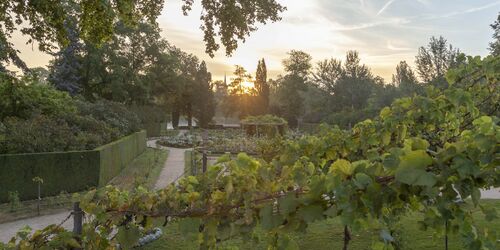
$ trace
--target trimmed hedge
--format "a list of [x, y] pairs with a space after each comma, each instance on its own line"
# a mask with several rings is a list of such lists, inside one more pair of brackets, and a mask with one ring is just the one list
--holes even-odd
[[144, 151], [146, 147], [146, 131], [143, 131], [132, 134], [114, 142], [95, 149], [100, 152], [100, 172], [99, 183], [101, 187], [122, 171], [127, 165], [130, 162]]
[[145, 150], [146, 146], [146, 131], [140, 131], [116, 141], [93, 150], [64, 152], [37, 153], [21, 154], [8, 154], [0, 155], [0, 202], [7, 202], [8, 191], [17, 191], [21, 200], [37, 199], [37, 184], [32, 181], [33, 177], [40, 176], [44, 181], [42, 187], [42, 195], [47, 196], [58, 195], [61, 191], [72, 192], [82, 191], [91, 187], [102, 186], [119, 173], [131, 161]]

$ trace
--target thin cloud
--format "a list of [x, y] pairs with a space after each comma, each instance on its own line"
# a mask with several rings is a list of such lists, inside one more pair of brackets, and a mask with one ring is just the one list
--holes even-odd
[[393, 45], [391, 41], [387, 41], [387, 47], [389, 50], [398, 51], [409, 51], [413, 50], [412, 48], [398, 47]]
[[394, 18], [388, 20], [372, 22], [367, 23], [363, 23], [355, 25], [342, 25], [337, 23], [333, 29], [331, 30], [338, 31], [349, 31], [365, 29], [383, 25], [394, 24], [399, 24], [397, 25], [406, 24], [410, 22], [410, 20], [409, 19], [401, 18]]
[[397, 0], [390, 0], [378, 11], [379, 12], [375, 15], [378, 16], [384, 12], [388, 7], [396, 1]]
[[464, 14], [477, 12], [480, 11], [493, 7], [500, 4], [500, 1], [496, 1], [496, 2], [488, 4], [481, 6], [475, 7], [460, 11], [451, 12], [443, 15], [435, 16], [430, 17], [429, 19], [447, 18], [451, 17]]

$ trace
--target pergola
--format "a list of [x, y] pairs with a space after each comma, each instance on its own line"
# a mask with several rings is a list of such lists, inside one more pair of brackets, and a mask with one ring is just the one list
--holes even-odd
[[241, 127], [243, 131], [244, 130], [247, 135], [252, 136], [259, 136], [263, 135], [272, 137], [273, 136], [280, 135], [284, 135], [286, 130], [287, 125], [286, 121], [266, 122], [251, 121], [247, 121], [243, 120], [241, 123]]

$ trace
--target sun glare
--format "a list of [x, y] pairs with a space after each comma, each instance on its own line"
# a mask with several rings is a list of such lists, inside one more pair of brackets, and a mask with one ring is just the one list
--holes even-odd
[[246, 81], [242, 83], [242, 86], [246, 91], [247, 92], [255, 86], [253, 82]]

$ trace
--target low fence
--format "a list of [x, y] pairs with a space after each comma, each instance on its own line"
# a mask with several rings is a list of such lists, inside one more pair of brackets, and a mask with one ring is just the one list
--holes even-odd
[[112, 178], [118, 174], [126, 165], [145, 150], [146, 146], [146, 131], [140, 131], [116, 141], [93, 150], [64, 152], [35, 153], [19, 154], [8, 154], [0, 155], [0, 202], [8, 202], [8, 194], [13, 191], [17, 192], [20, 199], [25, 200], [34, 199], [38, 197], [37, 190], [37, 183], [32, 180], [37, 177], [43, 178], [42, 191], [42, 196], [51, 196], [60, 194], [61, 191], [70, 192], [77, 192], [92, 187], [103, 186]]

